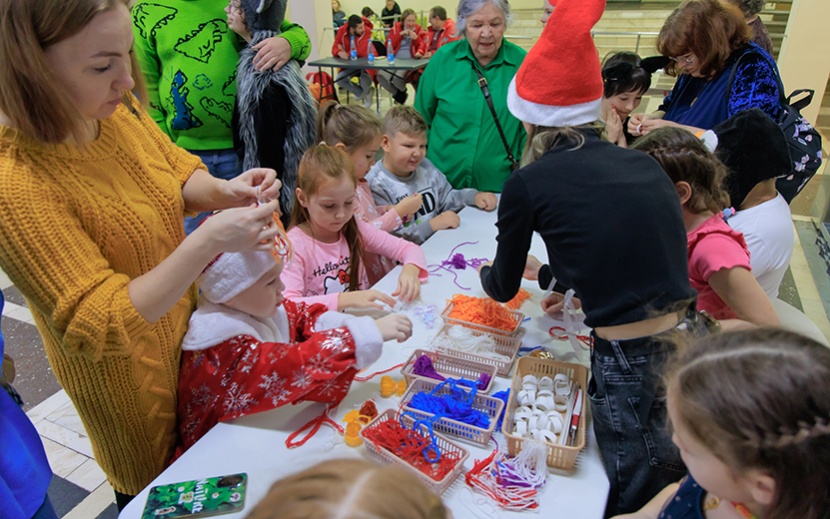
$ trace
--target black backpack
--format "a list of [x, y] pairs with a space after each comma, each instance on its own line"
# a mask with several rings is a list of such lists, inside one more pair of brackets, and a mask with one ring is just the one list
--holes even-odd
[[[783, 85], [776, 65], [773, 61], [770, 66], [774, 69], [781, 99], [781, 112], [776, 123], [782, 131], [789, 148], [790, 156], [793, 167], [789, 174], [782, 175], [776, 182], [776, 188], [789, 204], [816, 173], [822, 164], [822, 143], [821, 136], [807, 120], [800, 114], [800, 110], [809, 105], [814, 95], [814, 90], [808, 89], [801, 89], [793, 92], [785, 98]], [[744, 56], [753, 53], [761, 56], [770, 61], [764, 54], [752, 51], [748, 51], [738, 58], [732, 69], [728, 84], [727, 92], [731, 92], [732, 85], [739, 65]], [[794, 103], [791, 99], [802, 94], [808, 94]]]

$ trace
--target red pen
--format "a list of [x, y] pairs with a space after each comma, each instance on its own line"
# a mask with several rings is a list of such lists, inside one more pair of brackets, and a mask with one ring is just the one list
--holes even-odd
[[582, 405], [583, 397], [583, 390], [579, 389], [576, 396], [574, 407], [572, 413], [569, 436], [570, 438], [570, 444], [574, 444], [579, 422]]

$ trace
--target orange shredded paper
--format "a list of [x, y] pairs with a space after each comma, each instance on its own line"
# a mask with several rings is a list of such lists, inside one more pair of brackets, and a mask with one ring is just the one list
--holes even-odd
[[492, 299], [467, 296], [463, 294], [455, 294], [451, 300], [453, 306], [447, 317], [459, 320], [478, 324], [511, 332], [516, 329], [517, 323], [514, 314]]
[[530, 295], [524, 288], [520, 288], [516, 296], [512, 299], [506, 303], [504, 303], [504, 306], [512, 310], [518, 310], [521, 306], [526, 300], [530, 299]]

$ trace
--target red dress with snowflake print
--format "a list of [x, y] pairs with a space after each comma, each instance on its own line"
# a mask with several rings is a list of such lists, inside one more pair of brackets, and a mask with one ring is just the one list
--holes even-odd
[[338, 403], [344, 398], [357, 371], [355, 367], [355, 341], [346, 326], [323, 331], [314, 331], [314, 323], [327, 309], [322, 305], [296, 304], [287, 300], [282, 303], [288, 316], [290, 343], [262, 342], [249, 335], [239, 335], [207, 349], [183, 352], [178, 392], [179, 444], [175, 454], [177, 458], [219, 422], [303, 401]]

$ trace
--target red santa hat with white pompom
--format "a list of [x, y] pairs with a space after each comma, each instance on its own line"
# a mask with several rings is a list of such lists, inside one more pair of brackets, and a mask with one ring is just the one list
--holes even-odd
[[558, 0], [555, 9], [546, 24], [541, 37], [529, 52], [511, 83], [508, 92], [508, 106], [512, 114], [522, 121], [539, 126], [552, 127], [575, 126], [596, 121], [599, 117], [603, 87], [599, 57], [591, 35], [591, 29], [601, 17], [605, 6], [605, 0]]

